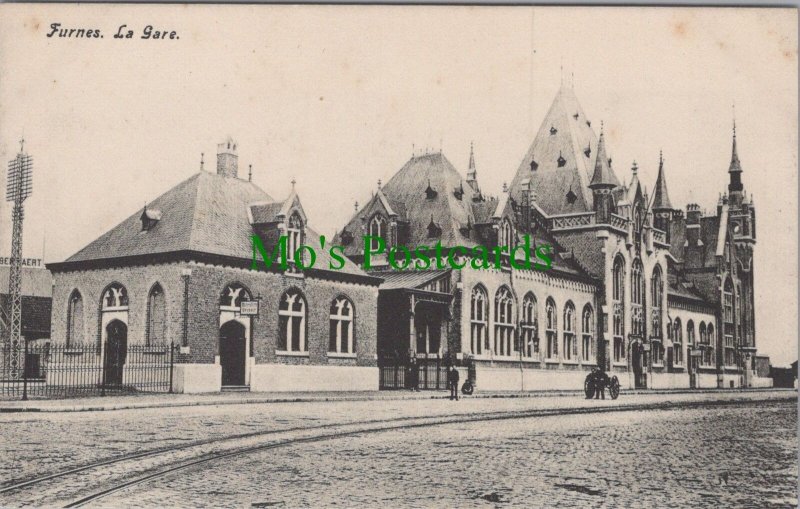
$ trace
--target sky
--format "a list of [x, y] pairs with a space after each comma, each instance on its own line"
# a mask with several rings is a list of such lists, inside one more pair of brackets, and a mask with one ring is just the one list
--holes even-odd
[[[758, 241], [755, 267], [757, 346], [779, 366], [797, 359], [797, 61], [797, 13], [789, 9], [539, 7], [102, 5], [2, 5], [0, 20], [0, 158], [13, 159], [23, 135], [34, 162], [34, 194], [26, 203], [24, 256], [60, 262], [182, 180], [199, 171], [201, 152], [213, 171], [216, 145], [230, 135], [238, 141], [241, 173], [253, 164], [253, 181], [277, 199], [289, 195], [293, 178], [312, 227], [331, 236], [352, 215], [355, 201], [367, 202], [379, 179], [386, 181], [416, 152], [441, 149], [458, 170], [466, 172], [470, 142], [474, 142], [479, 182], [490, 194], [499, 194], [504, 182], [510, 182], [562, 82], [573, 88], [590, 120], [604, 122], [608, 150], [619, 178], [629, 182], [631, 162], [638, 161], [641, 181], [651, 190], [657, 174], [659, 150], [663, 150], [670, 197], [675, 207], [694, 201], [712, 213], [727, 183], [734, 105], [744, 186], [756, 203]], [[67, 28], [101, 29], [103, 39], [47, 38], [52, 22]], [[0, 205], [0, 256], [10, 253], [10, 206]], [[176, 31], [179, 40], [138, 39], [145, 26]], [[122, 23], [137, 32], [133, 40], [113, 38]]]

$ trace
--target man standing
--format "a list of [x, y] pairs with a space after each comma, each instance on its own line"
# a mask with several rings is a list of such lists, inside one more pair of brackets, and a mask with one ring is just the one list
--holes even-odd
[[608, 376], [605, 371], [598, 369], [595, 379], [595, 399], [605, 399], [605, 389], [609, 381]]
[[458, 400], [459, 373], [455, 366], [451, 364], [448, 374], [448, 384], [450, 388], [450, 400]]

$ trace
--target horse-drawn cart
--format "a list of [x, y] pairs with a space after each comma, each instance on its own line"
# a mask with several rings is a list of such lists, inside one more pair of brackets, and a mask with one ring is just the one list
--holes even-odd
[[620, 384], [617, 376], [609, 377], [605, 372], [597, 371], [593, 371], [586, 376], [584, 385], [584, 389], [587, 400], [591, 398], [596, 394], [597, 389], [603, 390], [608, 389], [610, 397], [616, 400], [620, 392]]

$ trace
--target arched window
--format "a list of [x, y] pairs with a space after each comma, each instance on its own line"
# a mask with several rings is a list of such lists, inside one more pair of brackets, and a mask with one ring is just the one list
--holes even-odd
[[306, 337], [306, 302], [302, 294], [297, 289], [290, 289], [284, 293], [280, 300], [279, 309], [279, 334], [278, 349], [282, 351], [295, 352], [307, 352]]
[[682, 324], [680, 319], [676, 318], [672, 326], [673, 354], [673, 365], [681, 365], [683, 362], [682, 335]]
[[708, 366], [710, 357], [709, 352], [708, 338], [705, 323], [701, 321], [699, 325], [699, 338], [700, 344], [703, 348], [701, 360], [701, 365]]
[[538, 358], [539, 352], [538, 325], [538, 313], [537, 300], [534, 294], [529, 292], [525, 296], [523, 300], [522, 310], [521, 333], [521, 346], [523, 355], [530, 358], [534, 357]]
[[657, 265], [654, 269], [651, 279], [651, 302], [652, 328], [651, 337], [662, 338], [661, 318], [663, 291], [663, 286], [660, 266]]
[[294, 254], [302, 243], [303, 221], [299, 214], [296, 212], [291, 215], [287, 225], [287, 255], [290, 260], [294, 260]]
[[558, 358], [557, 322], [557, 312], [555, 302], [549, 297], [546, 302], [546, 327], [547, 349], [546, 353], [547, 359], [551, 359], [553, 360]]
[[82, 296], [76, 288], [71, 294], [68, 301], [67, 329], [66, 346], [81, 345], [84, 341], [84, 309]]
[[715, 333], [713, 325], [709, 323], [707, 327], [706, 333], [708, 344], [707, 352], [708, 354], [707, 365], [711, 367], [716, 367], [716, 358], [715, 354], [716, 342]]
[[125, 310], [128, 306], [128, 296], [126, 288], [118, 283], [113, 283], [104, 291], [102, 302], [102, 308], [104, 311]]
[[160, 345], [166, 343], [166, 328], [167, 324], [166, 317], [166, 303], [163, 289], [157, 282], [151, 289], [148, 296], [147, 311], [146, 345]]
[[[371, 218], [369, 225], [369, 235], [373, 237], [378, 237], [384, 239], [386, 242], [387, 234], [387, 223], [385, 218], [381, 214], [376, 214]], [[376, 251], [379, 247], [379, 243], [377, 239], [371, 239], [371, 250]]]
[[513, 245], [514, 233], [512, 225], [508, 219], [504, 219], [501, 223], [499, 228], [498, 237], [498, 246], [509, 246], [509, 250]]
[[616, 364], [624, 362], [625, 356], [624, 325], [624, 309], [623, 305], [625, 284], [625, 265], [622, 256], [617, 256], [614, 262], [612, 277], [612, 306], [613, 346], [613, 360]]
[[695, 329], [694, 324], [692, 320], [687, 321], [687, 344], [690, 345], [694, 346], [695, 344]]
[[563, 340], [564, 344], [563, 351], [563, 356], [565, 360], [577, 360], [577, 342], [575, 336], [575, 308], [571, 301], [568, 301], [564, 308], [564, 325]]
[[222, 310], [233, 311], [239, 311], [243, 301], [249, 301], [252, 299], [250, 291], [245, 287], [239, 283], [233, 283], [228, 285], [227, 285], [220, 295], [220, 307]]
[[637, 257], [632, 264], [631, 281], [631, 333], [634, 335], [642, 336], [644, 331], [644, 312], [643, 307], [645, 294], [644, 289], [643, 267], [641, 262]]
[[582, 336], [581, 359], [583, 363], [588, 363], [593, 364], [596, 362], [594, 354], [593, 344], [594, 338], [594, 327], [595, 327], [592, 307], [588, 303], [584, 308], [582, 314]]
[[336, 353], [355, 353], [354, 330], [354, 308], [352, 302], [344, 296], [340, 296], [332, 301], [330, 311], [330, 321], [329, 352]]
[[471, 330], [470, 334], [471, 346], [471, 350], [474, 355], [481, 355], [488, 346], [488, 305], [486, 293], [482, 286], [475, 286], [471, 293], [471, 311], [470, 316]]
[[723, 337], [724, 341], [723, 348], [723, 361], [725, 366], [735, 366], [734, 327], [734, 288], [731, 279], [727, 277], [723, 289]]
[[514, 298], [507, 287], [502, 287], [496, 292], [494, 315], [494, 354], [501, 356], [510, 356], [513, 352], [514, 344]]

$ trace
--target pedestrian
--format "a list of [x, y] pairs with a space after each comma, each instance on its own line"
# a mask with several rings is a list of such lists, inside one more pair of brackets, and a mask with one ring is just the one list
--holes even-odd
[[596, 384], [597, 386], [597, 377], [598, 369], [594, 366], [587, 377], [588, 389], [586, 392], [586, 399], [592, 399], [593, 396], [596, 395], [597, 389]]
[[416, 360], [416, 356], [411, 355], [409, 363], [409, 387], [413, 392], [417, 392], [419, 390], [418, 387], [419, 372]]
[[450, 400], [459, 400], [458, 394], [459, 378], [460, 376], [458, 371], [454, 365], [451, 365], [447, 375], [448, 383], [450, 390]]
[[609, 381], [608, 375], [602, 370], [598, 370], [595, 379], [595, 399], [605, 399], [605, 389]]

